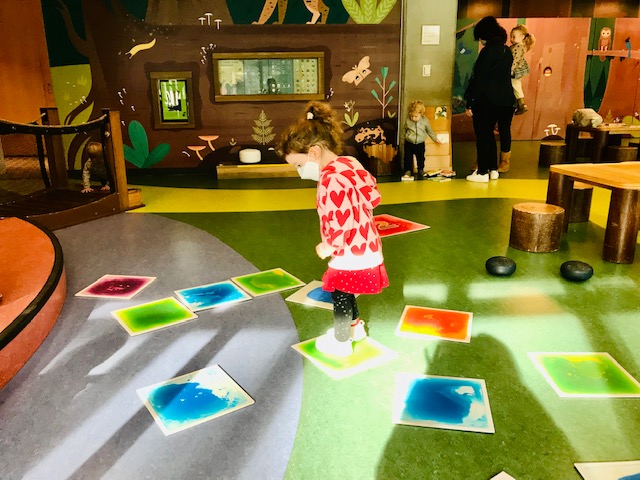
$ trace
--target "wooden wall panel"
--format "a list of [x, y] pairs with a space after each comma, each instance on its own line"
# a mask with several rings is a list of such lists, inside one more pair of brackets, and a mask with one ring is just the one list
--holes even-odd
[[[372, 90], [380, 91], [375, 78], [382, 80], [381, 69], [388, 66], [387, 85], [396, 82], [391, 93], [394, 99], [384, 111], [396, 116], [388, 122], [396, 124], [400, 58], [400, 25], [234, 25], [209, 28], [185, 26], [156, 28], [142, 24], [128, 24], [126, 18], [112, 18], [110, 27], [90, 28], [107, 90], [106, 97], [95, 99], [100, 105], [120, 110], [122, 119], [128, 126], [133, 119], [145, 126], [151, 148], [161, 143], [171, 144], [171, 152], [157, 167], [195, 167], [200, 161], [191, 151], [191, 157], [186, 157], [187, 146], [204, 144], [198, 137], [204, 135], [220, 135], [215, 144], [216, 148], [228, 146], [232, 141], [242, 146], [255, 145], [252, 135], [259, 115], [264, 110], [277, 136], [301, 114], [306, 102], [213, 102], [213, 77], [211, 57], [213, 52], [292, 51], [325, 51], [325, 71], [327, 99], [342, 118], [345, 112], [344, 103], [355, 101], [354, 111], [359, 113], [358, 123], [380, 119], [383, 110], [372, 94]], [[193, 72], [196, 109], [196, 129], [159, 130], [153, 129], [149, 71], [175, 71], [188, 70]], [[342, 76], [359, 63], [364, 56], [369, 56], [371, 73], [358, 85], [342, 81]], [[131, 48], [132, 38], [147, 40], [155, 36], [159, 39], [154, 47], [137, 54], [130, 59], [121, 54]], [[102, 13], [95, 21], [104, 24], [107, 20]], [[121, 104], [118, 93], [126, 90]], [[125, 129], [125, 143], [130, 143]], [[201, 55], [203, 47], [208, 51]]]
[[[611, 48], [611, 54], [617, 55], [610, 60], [610, 65], [607, 86], [599, 112], [604, 117], [608, 116], [622, 118], [626, 116], [631, 116], [640, 111], [640, 60], [637, 52], [639, 45], [634, 45], [633, 41], [640, 29], [640, 18], [618, 18], [615, 23]], [[627, 58], [629, 54], [625, 41], [628, 37], [632, 39], [632, 58]]]
[[51, 107], [55, 105], [54, 100], [42, 17], [40, 0], [23, 0], [19, 1], [0, 1], [0, 31], [2, 36], [0, 52], [0, 118], [26, 123], [38, 119], [40, 107]]
[[502, 17], [502, 0], [469, 0], [466, 4], [466, 16], [462, 17], [458, 15], [459, 18], [466, 18], [479, 19], [487, 16]]
[[545, 0], [512, 0], [508, 16], [512, 18], [548, 17], [571, 17], [571, 1]]
[[593, 17], [598, 18], [618, 18], [623, 17], [638, 18], [639, 14], [639, 0], [618, 0], [614, 1], [606, 0], [595, 0]]

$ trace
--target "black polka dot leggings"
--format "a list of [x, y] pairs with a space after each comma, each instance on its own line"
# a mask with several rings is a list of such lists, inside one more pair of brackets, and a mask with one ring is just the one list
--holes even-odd
[[335, 289], [331, 294], [334, 307], [334, 326], [335, 336], [337, 340], [343, 342], [349, 340], [350, 336], [352, 322], [358, 318], [359, 314], [355, 295], [343, 292]]

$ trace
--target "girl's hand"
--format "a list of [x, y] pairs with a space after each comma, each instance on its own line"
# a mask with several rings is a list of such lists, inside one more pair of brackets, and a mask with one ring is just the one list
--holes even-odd
[[465, 114], [470, 117], [474, 116], [473, 115], [473, 113], [471, 109], [470, 108], [466, 108], [465, 110]]
[[323, 243], [319, 243], [316, 247], [316, 252], [319, 257], [319, 258], [324, 259], [330, 256], [333, 252], [333, 247]]

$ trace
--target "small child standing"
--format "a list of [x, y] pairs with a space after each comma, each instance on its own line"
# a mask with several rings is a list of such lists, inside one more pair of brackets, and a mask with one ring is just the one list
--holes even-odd
[[428, 120], [424, 117], [425, 109], [423, 102], [417, 100], [410, 103], [408, 111], [408, 116], [405, 122], [404, 131], [404, 174], [402, 178], [403, 181], [410, 181], [414, 179], [412, 174], [413, 170], [413, 158], [415, 154], [418, 170], [418, 176], [419, 178], [425, 175], [424, 169], [425, 157], [425, 143], [427, 135], [437, 144], [441, 143], [438, 139]]
[[93, 192], [91, 185], [91, 177], [92, 175], [99, 180], [102, 186], [101, 191], [110, 191], [104, 159], [102, 144], [98, 142], [89, 142], [86, 147], [87, 159], [83, 167], [82, 174], [82, 180], [83, 186], [82, 193], [88, 193]]
[[343, 149], [342, 137], [343, 132], [336, 112], [324, 102], [310, 102], [306, 108], [304, 117], [285, 132], [276, 149], [286, 162], [296, 167], [301, 178], [317, 181], [316, 207], [320, 221], [321, 242], [316, 247], [316, 253], [322, 259], [330, 257], [327, 270], [322, 277], [323, 290], [331, 292], [334, 308], [334, 326], [316, 340], [316, 348], [326, 354], [344, 357], [353, 354], [353, 343], [367, 338], [364, 322], [360, 319], [355, 294], [379, 294], [389, 283], [383, 260], [381, 241], [373, 217], [372, 209], [380, 203], [381, 197], [374, 177], [353, 157], [340, 155]]
[[512, 44], [510, 48], [513, 57], [512, 70], [512, 84], [517, 103], [515, 115], [520, 115], [525, 113], [528, 109], [525, 101], [521, 78], [530, 73], [530, 68], [524, 57], [525, 53], [529, 51], [535, 42], [535, 37], [529, 33], [527, 27], [523, 24], [519, 24], [510, 31], [510, 40]]

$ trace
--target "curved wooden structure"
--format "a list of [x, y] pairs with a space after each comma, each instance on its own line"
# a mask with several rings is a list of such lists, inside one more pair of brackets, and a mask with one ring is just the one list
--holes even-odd
[[0, 291], [2, 298], [0, 305], [0, 389], [4, 386], [24, 365], [46, 338], [58, 317], [66, 297], [66, 279], [64, 270], [62, 250], [56, 237], [48, 230], [29, 221], [13, 218], [0, 219], [0, 261], [2, 265], [2, 275], [0, 279]]
[[564, 209], [555, 205], [543, 203], [520, 203], [513, 206], [509, 245], [514, 248], [529, 252], [553, 252], [559, 250], [561, 236], [563, 232]]
[[[0, 120], [0, 135], [8, 135], [18, 133], [35, 135], [45, 189], [34, 193], [13, 199], [0, 205], [0, 216], [16, 216], [34, 220], [53, 230], [85, 222], [131, 209], [127, 184], [119, 111], [104, 109], [102, 117], [80, 125], [56, 125], [58, 118], [57, 109], [42, 109], [44, 121], [49, 122], [43, 125], [21, 124]], [[62, 143], [61, 135], [85, 132], [100, 129], [105, 159], [105, 165], [112, 192], [83, 194], [79, 190], [68, 190], [67, 164]], [[44, 159], [45, 146], [48, 160], [49, 173], [47, 174]]]

